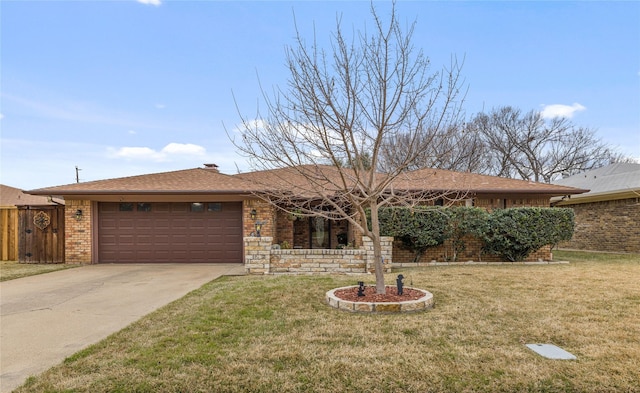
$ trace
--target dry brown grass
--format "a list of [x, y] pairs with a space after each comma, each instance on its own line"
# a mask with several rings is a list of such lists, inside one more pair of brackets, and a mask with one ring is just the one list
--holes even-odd
[[[40, 377], [30, 379], [20, 392], [310, 392], [501, 392], [639, 392], [640, 371], [640, 256], [613, 256], [597, 261], [573, 260], [570, 265], [512, 266], [453, 266], [402, 270], [407, 284], [433, 291], [437, 307], [424, 313], [405, 315], [370, 315], [352, 314], [329, 308], [324, 303], [324, 292], [338, 286], [353, 284], [362, 277], [239, 277], [219, 279], [154, 313], [100, 343], [69, 358]], [[579, 357], [575, 362], [544, 359], [525, 347], [525, 343], [554, 343]], [[572, 258], [573, 253], [564, 254], [561, 259]], [[387, 278], [390, 283], [400, 271]]]
[[57, 264], [25, 264], [14, 261], [0, 261], [0, 281], [4, 281], [35, 275], [66, 269], [81, 265]]

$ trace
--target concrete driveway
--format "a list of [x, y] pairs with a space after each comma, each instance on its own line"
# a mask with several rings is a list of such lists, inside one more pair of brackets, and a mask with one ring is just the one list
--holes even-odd
[[59, 363], [72, 354], [120, 330], [145, 315], [220, 276], [243, 274], [245, 268], [239, 264], [107, 264], [86, 266], [8, 281], [0, 283], [0, 392], [9, 392], [24, 383], [27, 377], [40, 373]]

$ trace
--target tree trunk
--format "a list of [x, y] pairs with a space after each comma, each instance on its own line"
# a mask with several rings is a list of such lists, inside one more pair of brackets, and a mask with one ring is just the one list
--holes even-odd
[[385, 294], [386, 292], [384, 277], [384, 267], [382, 259], [381, 239], [378, 215], [378, 205], [373, 201], [370, 205], [371, 223], [371, 230], [369, 236], [372, 240], [374, 252], [374, 263], [376, 282], [376, 294]]

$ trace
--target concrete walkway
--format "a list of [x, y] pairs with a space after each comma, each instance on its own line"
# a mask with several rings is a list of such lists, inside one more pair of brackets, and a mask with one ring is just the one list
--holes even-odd
[[222, 275], [236, 275], [245, 273], [243, 265], [237, 264], [106, 264], [87, 266], [8, 281], [0, 283], [0, 393], [9, 392], [24, 383], [28, 377], [42, 372], [59, 363], [72, 354], [118, 331], [147, 314]]

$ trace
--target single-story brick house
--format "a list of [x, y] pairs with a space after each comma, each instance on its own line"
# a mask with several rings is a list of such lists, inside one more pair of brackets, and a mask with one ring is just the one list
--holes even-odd
[[[260, 232], [263, 244], [266, 239], [273, 244], [288, 243], [294, 250], [281, 250], [291, 252], [297, 249], [315, 249], [315, 253], [325, 253], [348, 241], [360, 247], [362, 241], [345, 222], [319, 222], [307, 219], [296, 219], [263, 201], [256, 193], [261, 191], [265, 184], [287, 184], [294, 195], [304, 180], [294, 171], [285, 169], [228, 175], [220, 173], [215, 165], [208, 164], [201, 168], [72, 184], [29, 191], [33, 195], [62, 196], [66, 203], [66, 263], [157, 262], [220, 262], [247, 263], [247, 239], [255, 236], [257, 221], [263, 223]], [[441, 170], [426, 169], [407, 173], [394, 184], [395, 189], [410, 189], [421, 188], [431, 191], [464, 194], [466, 204], [492, 209], [516, 206], [549, 206], [550, 197], [576, 194], [587, 191], [570, 187]], [[333, 171], [332, 167], [313, 167], [321, 171]]]
[[585, 250], [640, 253], [640, 164], [632, 163], [615, 163], [610, 165], [557, 180], [555, 184], [566, 186], [591, 189], [588, 193], [552, 198], [552, 204], [557, 207], [572, 208], [575, 213], [576, 227], [574, 235], [571, 241], [563, 243], [560, 247]]

